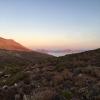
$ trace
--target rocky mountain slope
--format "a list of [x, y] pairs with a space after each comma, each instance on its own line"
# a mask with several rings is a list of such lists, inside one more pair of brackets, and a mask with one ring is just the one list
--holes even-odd
[[1, 37], [0, 38], [0, 49], [12, 50], [23, 51], [32, 51], [27, 48], [23, 46], [15, 41], [11, 39], [5, 39]]
[[26, 98], [29, 100], [100, 100], [100, 49], [96, 49], [98, 50], [93, 50], [84, 52], [82, 53], [72, 54], [60, 57], [53, 57], [48, 55], [40, 54], [42, 53], [28, 52], [9, 51], [7, 50], [0, 50], [0, 87], [1, 85], [0, 92], [0, 98], [2, 98], [2, 100], [15, 100], [16, 97], [17, 99], [18, 100], [26, 100]]

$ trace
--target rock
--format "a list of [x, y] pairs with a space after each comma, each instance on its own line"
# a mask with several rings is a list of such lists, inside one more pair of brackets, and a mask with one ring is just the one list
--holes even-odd
[[4, 84], [3, 89], [7, 89], [8, 87], [9, 86], [5, 85]]

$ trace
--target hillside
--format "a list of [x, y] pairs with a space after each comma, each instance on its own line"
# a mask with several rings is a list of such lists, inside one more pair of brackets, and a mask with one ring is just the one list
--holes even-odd
[[28, 98], [28, 100], [100, 100], [100, 49], [96, 49], [96, 50], [87, 51], [82, 53], [72, 54], [60, 57], [54, 57], [47, 55], [37, 53], [33, 52], [21, 52], [15, 51], [1, 50], [0, 53], [0, 63], [1, 61], [0, 68], [1, 68], [0, 73], [0, 81], [1, 91], [0, 98], [4, 98], [1, 100], [15, 100], [13, 99], [6, 99], [9, 98], [15, 98], [16, 94], [20, 96], [22, 94]]
[[100, 64], [100, 49], [96, 49], [96, 50], [85, 51], [85, 52], [73, 54], [69, 55], [71, 54], [65, 56], [59, 57], [58, 60], [62, 61], [57, 63], [59, 63], [63, 65], [68, 65], [70, 68], [70, 66], [74, 68], [79, 67], [85, 67], [90, 65], [91, 66], [98, 66], [99, 68]]
[[27, 48], [23, 46], [15, 41], [11, 39], [5, 39], [0, 37], [0, 49], [12, 50], [23, 51], [32, 51]]

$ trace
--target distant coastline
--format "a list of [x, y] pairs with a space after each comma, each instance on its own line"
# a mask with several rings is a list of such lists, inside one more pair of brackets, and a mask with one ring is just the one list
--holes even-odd
[[40, 49], [36, 49], [38, 50], [34, 50], [36, 51], [47, 54], [52, 55], [57, 57], [62, 56], [66, 56], [64, 55], [75, 53], [79, 53], [84, 51], [86, 50], [73, 50], [69, 49], [59, 50], [50, 50]]

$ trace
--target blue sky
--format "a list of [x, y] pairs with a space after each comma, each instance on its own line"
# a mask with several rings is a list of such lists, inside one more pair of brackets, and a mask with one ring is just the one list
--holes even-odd
[[84, 49], [90, 49], [99, 48], [100, 46], [100, 0], [0, 0], [0, 36], [6, 38], [11, 38], [16, 40], [17, 41], [30, 48], [65, 48]]

